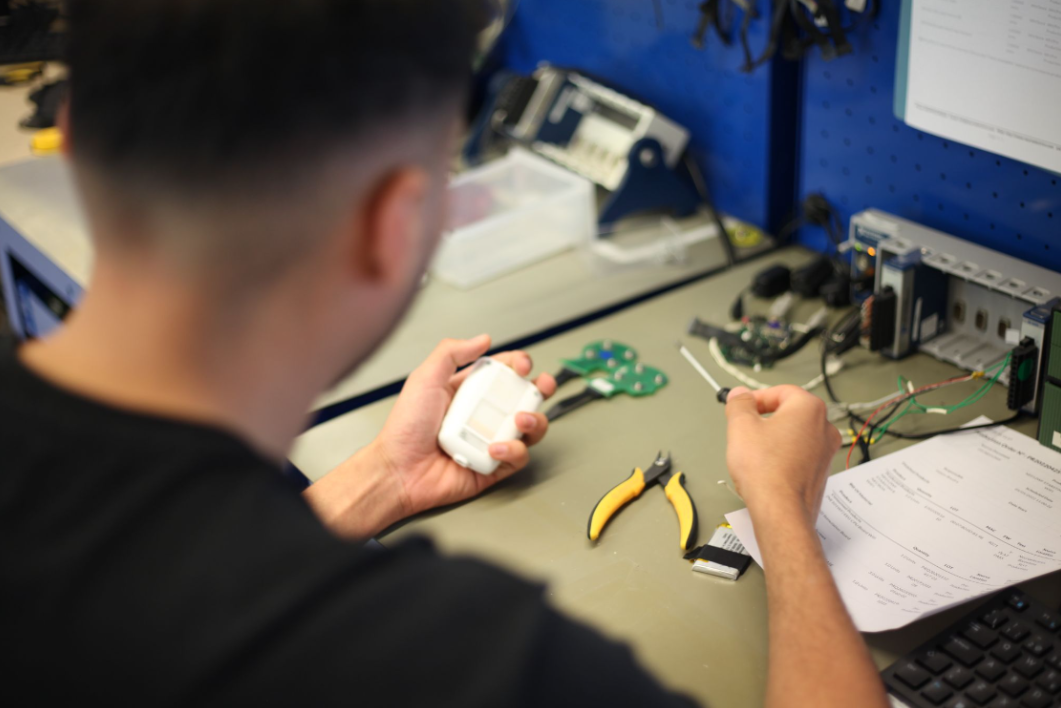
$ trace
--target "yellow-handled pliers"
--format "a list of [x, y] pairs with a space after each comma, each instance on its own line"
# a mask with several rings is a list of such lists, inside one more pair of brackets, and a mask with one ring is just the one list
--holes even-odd
[[671, 473], [671, 455], [660, 452], [651, 466], [644, 472], [639, 468], [635, 468], [631, 476], [609, 491], [596, 505], [591, 514], [588, 525], [588, 536], [591, 540], [596, 541], [607, 523], [624, 505], [640, 496], [646, 487], [656, 483], [663, 487], [665, 494], [677, 513], [680, 529], [680, 548], [684, 551], [692, 545], [697, 531], [697, 516], [695, 507], [684, 486], [684, 473]]

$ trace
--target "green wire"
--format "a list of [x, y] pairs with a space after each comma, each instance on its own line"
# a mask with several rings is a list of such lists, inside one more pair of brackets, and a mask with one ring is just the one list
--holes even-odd
[[[933, 409], [943, 409], [948, 415], [962, 408], [970, 406], [980, 401], [997, 382], [1009, 363], [1012, 355], [1008, 354], [1004, 359], [991, 366], [984, 369], [985, 374], [997, 369], [992, 377], [987, 381], [976, 391], [961, 402], [948, 406], [934, 406]], [[911, 396], [906, 405], [899, 414], [883, 425], [877, 430], [877, 434], [872, 442], [880, 439], [890, 427], [905, 416], [911, 413], [911, 408], [915, 407], [919, 410], [913, 412], [927, 413], [929, 408], [917, 401], [915, 396]], [[903, 379], [899, 375], [897, 384], [901, 393], [905, 393], [903, 386]]]

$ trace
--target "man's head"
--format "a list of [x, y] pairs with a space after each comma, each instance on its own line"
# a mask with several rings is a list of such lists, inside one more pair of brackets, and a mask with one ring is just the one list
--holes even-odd
[[330, 343], [361, 357], [368, 352], [355, 343], [377, 343], [405, 307], [435, 245], [441, 225], [445, 175], [459, 121], [479, 16], [476, 3], [456, 0], [68, 0], [71, 92], [67, 122], [68, 146], [93, 231], [101, 266], [120, 271], [159, 267], [223, 301], [258, 301], [258, 296], [288, 286], [323, 329], [347, 320], [347, 332]]

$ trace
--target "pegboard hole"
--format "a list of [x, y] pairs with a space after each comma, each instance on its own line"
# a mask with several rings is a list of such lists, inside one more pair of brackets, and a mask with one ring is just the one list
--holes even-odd
[[964, 220], [968, 221], [969, 219], [970, 218], [968, 213], [964, 213], [963, 216]]
[[1001, 166], [1001, 162], [1000, 160], [996, 160], [995, 162], [996, 166]]
[[824, 159], [820, 159], [820, 166], [824, 168], [827, 168], [829, 163], [828, 164], [828, 160]]
[[1052, 219], [1053, 217], [1053, 213], [1049, 211], [1047, 215], [1049, 219]]
[[872, 86], [870, 87], [870, 91], [872, 94], [876, 94], [877, 92], [877, 88], [876, 86]]
[[872, 146], [868, 146], [866, 149], [867, 153], [871, 155], [875, 154], [875, 150]]
[[850, 87], [854, 87], [855, 84], [854, 83], [853, 79], [849, 78], [846, 81], [847, 85]]
[[827, 130], [822, 130], [821, 133], [821, 137], [825, 139], [828, 139], [830, 134]]
[[894, 193], [896, 192], [896, 188], [895, 185], [890, 185], [888, 186], [889, 192]]
[[943, 210], [944, 212], [944, 205], [941, 203], [939, 203], [938, 206], [938, 210], [942, 212]]
[[1029, 175], [1029, 171], [1025, 169], [1024, 171], [1023, 169], [1023, 174], [1024, 176], [1028, 176]]
[[831, 105], [829, 101], [823, 101], [822, 104], [823, 109], [828, 110], [829, 110]]
[[940, 174], [940, 178], [942, 181], [946, 181], [947, 178], [946, 173], [942, 173]]
[[[989, 226], [991, 230], [995, 230], [996, 227], [994, 223], [991, 223]], [[1019, 239], [1019, 234], [1018, 237]]]
[[915, 170], [918, 172], [922, 171], [921, 170], [921, 165], [919, 164], [915, 164]]
[[823, 77], [827, 80], [831, 79], [832, 77], [831, 72], [827, 71], [823, 71]]
[[943, 141], [942, 145], [944, 149], [949, 149], [949, 144], [947, 141]]
[[970, 150], [969, 153], [970, 158], [975, 157], [975, 152]]
[[870, 117], [868, 120], [871, 125], [876, 125], [876, 120], [874, 117]]
[[1050, 248], [1049, 244], [1044, 244], [1044, 250], [1049, 251], [1050, 249]]
[[851, 145], [851, 141], [849, 138], [845, 138], [843, 141], [844, 145], [849, 147]]
[[993, 198], [997, 199], [998, 197], [998, 193], [996, 192], [992, 192]]
[[1022, 209], [1025, 208], [1025, 202], [1020, 202], [1020, 206]]
[[966, 183], [966, 187], [971, 190], [972, 188], [972, 187], [971, 183]]
[[897, 163], [898, 161], [898, 156], [894, 154], [890, 156], [890, 159], [892, 163]]
[[879, 63], [879, 57], [876, 55], [872, 55], [871, 60], [875, 63]]
[[866, 183], [868, 184], [872, 184], [873, 182], [872, 177], [868, 175], [865, 178]]
[[850, 169], [846, 167], [845, 167], [843, 168], [842, 169], [842, 174], [845, 176], [850, 176]]
[[915, 202], [919, 202], [920, 200], [920, 196], [916, 194], [914, 194], [913, 197], [913, 201]]

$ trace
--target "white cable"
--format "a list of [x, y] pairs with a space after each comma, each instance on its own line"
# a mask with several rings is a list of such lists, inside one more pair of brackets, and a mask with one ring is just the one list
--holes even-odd
[[[717, 365], [740, 382], [750, 389], [761, 390], [771, 386], [749, 376], [728, 361], [723, 354], [716, 338], [710, 338], [709, 343], [709, 351]], [[823, 375], [819, 375], [805, 384], [801, 388], [810, 391], [823, 383], [824, 379]], [[831, 376], [839, 372], [843, 363], [835, 360], [826, 365]]]

